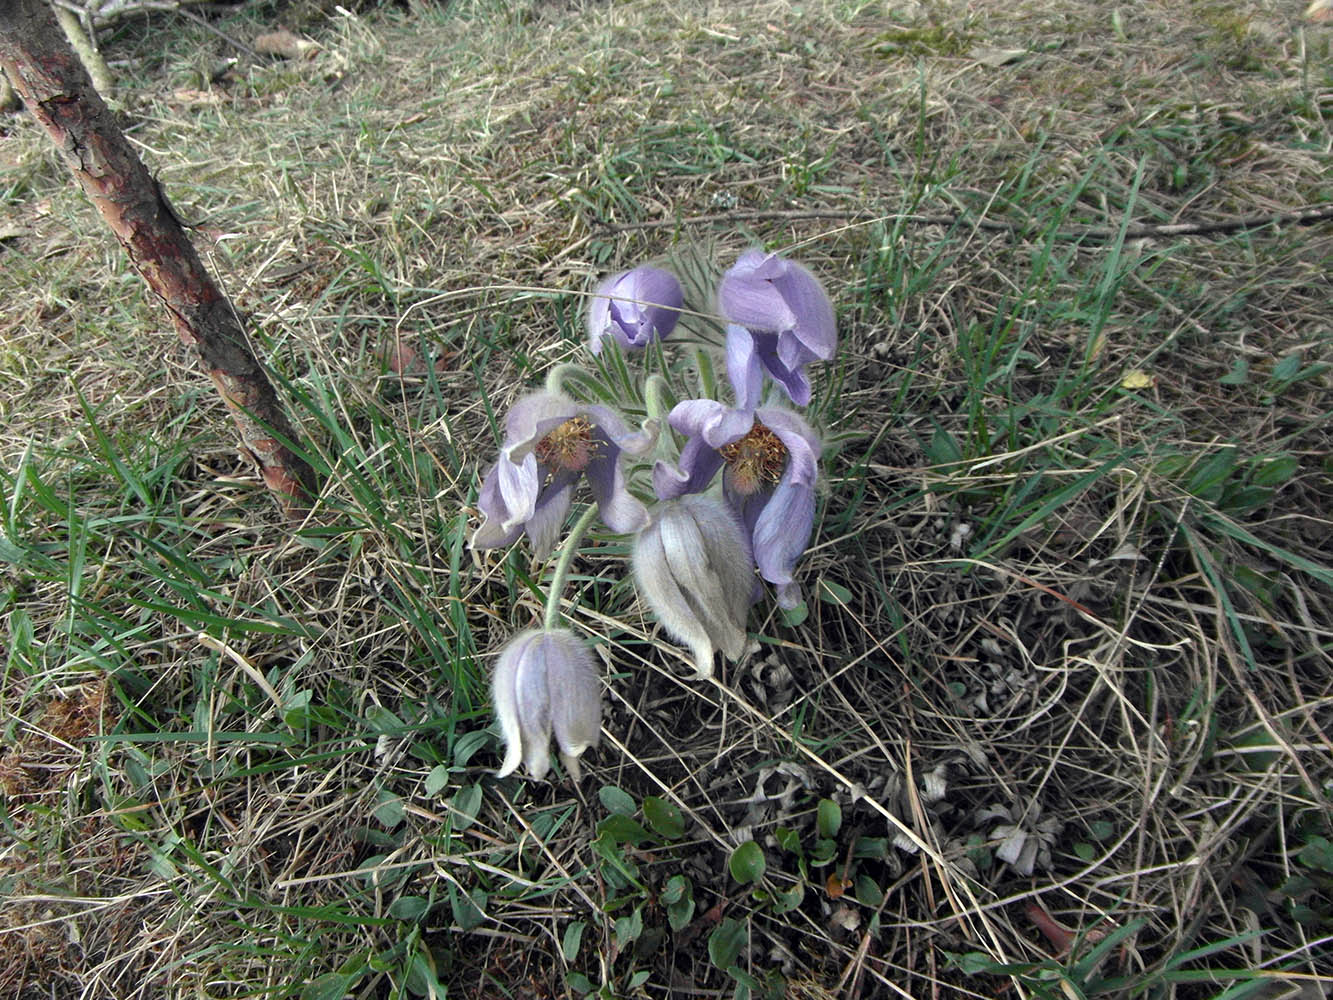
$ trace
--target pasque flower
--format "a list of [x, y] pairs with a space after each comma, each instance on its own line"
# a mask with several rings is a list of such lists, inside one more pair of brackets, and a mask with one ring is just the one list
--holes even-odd
[[738, 660], [746, 645], [745, 621], [755, 585], [753, 561], [743, 527], [735, 513], [725, 503], [713, 497], [691, 494], [663, 501], [652, 510], [650, 526], [635, 537], [632, 560], [636, 584], [642, 598], [656, 614], [668, 633], [691, 649], [699, 676], [711, 676], [715, 649], [720, 649], [729, 660]]
[[531, 776], [540, 780], [549, 770], [549, 742], [553, 731], [565, 767], [576, 782], [579, 777], [578, 757], [590, 747], [596, 747], [600, 732], [601, 702], [598, 674], [589, 648], [570, 631], [562, 629], [534, 629], [519, 634], [504, 647], [495, 668], [492, 685], [493, 703], [507, 750], [498, 776], [503, 777], [513, 773], [522, 762]]
[[594, 294], [588, 317], [589, 346], [594, 354], [600, 353], [602, 338], [613, 337], [624, 349], [643, 349], [655, 338], [665, 338], [673, 329], [679, 317], [684, 297], [678, 279], [668, 271], [645, 266], [618, 274], [603, 282]]
[[794, 566], [807, 547], [813, 527], [818, 458], [822, 447], [816, 434], [799, 415], [779, 407], [759, 407], [752, 412], [734, 409], [712, 399], [685, 400], [674, 407], [667, 418], [674, 429], [687, 436], [677, 468], [659, 460], [652, 473], [657, 496], [666, 499], [704, 491], [720, 469], [723, 474], [723, 495], [745, 527], [760, 576], [776, 586], [778, 604], [786, 609], [798, 605], [802, 595], [792, 576]]
[[760, 402], [764, 372], [778, 382], [795, 405], [806, 406], [811, 400], [811, 386], [804, 367], [814, 360], [830, 360], [836, 351], [836, 322], [832, 303], [817, 278], [799, 263], [757, 249], [743, 252], [734, 266], [724, 274], [718, 289], [719, 308], [728, 322], [726, 345], [728, 373], [740, 408], [748, 411]]
[[646, 508], [628, 492], [619, 460], [622, 452], [639, 456], [653, 446], [656, 428], [635, 433], [613, 412], [604, 406], [581, 404], [559, 393], [540, 391], [523, 397], [511, 408], [506, 420], [506, 434], [500, 457], [483, 478], [478, 502], [485, 519], [470, 541], [474, 550], [509, 545], [525, 532], [537, 557], [548, 555], [567, 514], [577, 482], [585, 475], [597, 502], [601, 519], [613, 532], [630, 533], [640, 530], [649, 522]]

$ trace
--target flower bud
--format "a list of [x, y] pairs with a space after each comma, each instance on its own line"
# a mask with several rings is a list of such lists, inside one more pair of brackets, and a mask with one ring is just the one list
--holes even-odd
[[572, 633], [562, 629], [533, 629], [516, 636], [502, 650], [493, 675], [492, 689], [494, 706], [506, 746], [506, 755], [497, 776], [503, 777], [513, 773], [522, 762], [532, 777], [540, 780], [549, 770], [549, 743], [553, 730], [563, 763], [574, 781], [580, 780], [578, 758], [587, 748], [597, 746], [600, 730], [601, 702], [598, 674], [589, 648]]
[[753, 559], [743, 526], [725, 503], [713, 497], [691, 494], [664, 501], [651, 511], [651, 524], [636, 536], [632, 556], [635, 579], [641, 597], [656, 614], [669, 635], [691, 648], [698, 675], [704, 677], [712, 675], [714, 650], [719, 648], [733, 662], [743, 655], [746, 643], [745, 623], [755, 584]]
[[600, 353], [602, 338], [611, 336], [626, 350], [644, 349], [654, 338], [665, 338], [671, 332], [679, 317], [684, 295], [679, 282], [670, 272], [658, 268], [640, 267], [614, 276], [603, 283], [594, 294], [588, 317], [589, 347], [594, 354]]

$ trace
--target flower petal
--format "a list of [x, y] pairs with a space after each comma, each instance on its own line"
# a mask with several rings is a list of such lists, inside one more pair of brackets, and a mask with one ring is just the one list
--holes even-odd
[[818, 279], [806, 267], [786, 259], [781, 274], [773, 279], [773, 286], [798, 320], [793, 328], [796, 336], [805, 347], [821, 360], [831, 360], [835, 354], [837, 337], [835, 313], [831, 301]]
[[564, 630], [546, 632], [542, 640], [552, 698], [551, 712], [554, 734], [563, 757], [576, 758], [589, 748], [597, 745], [600, 737], [601, 695], [599, 678], [592, 656], [587, 646], [571, 633]]
[[517, 769], [523, 758], [522, 728], [519, 722], [516, 683], [518, 667], [531, 636], [536, 633], [524, 633], [510, 641], [502, 651], [496, 665], [492, 679], [492, 699], [495, 712], [506, 748], [505, 757], [496, 776], [506, 777]]
[[505, 527], [511, 521], [509, 509], [499, 489], [498, 463], [490, 468], [484, 478], [478, 494], [478, 506], [484, 517], [483, 523], [473, 534], [470, 545], [474, 550], [482, 550], [512, 544], [522, 533], [522, 524]]
[[728, 375], [737, 399], [737, 408], [741, 410], [751, 410], [760, 403], [763, 384], [763, 370], [757, 350], [754, 336], [745, 327], [735, 324], [728, 324], [726, 331], [726, 362]]
[[524, 525], [535, 558], [544, 559], [552, 551], [571, 504], [576, 480], [574, 476], [562, 473], [563, 483], [556, 483], [544, 490], [531, 516]]
[[515, 402], [506, 417], [506, 434], [502, 453], [515, 463], [520, 463], [545, 436], [561, 424], [579, 414], [580, 408], [577, 403], [562, 394], [543, 391], [527, 394]]
[[632, 564], [637, 590], [672, 638], [690, 647], [698, 676], [710, 676], [712, 672], [714, 648], [712, 640], [671, 573], [658, 522], [655, 518], [653, 524], [636, 536], [632, 551]]
[[630, 534], [644, 529], [649, 524], [649, 516], [643, 504], [628, 491], [625, 476], [619, 462], [619, 450], [604, 438], [595, 456], [589, 463], [585, 473], [597, 503], [602, 521], [615, 533]]

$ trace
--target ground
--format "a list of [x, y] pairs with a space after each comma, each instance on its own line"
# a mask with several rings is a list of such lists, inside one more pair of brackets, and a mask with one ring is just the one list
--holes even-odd
[[[254, 336], [324, 481], [320, 505], [303, 525], [289, 525], [238, 453], [225, 410], [30, 117], [0, 118], [0, 297], [0, 621], [9, 651], [0, 681], [0, 995], [26, 997], [750, 996], [827, 997], [1318, 997], [1333, 980], [1333, 580], [1332, 27], [1291, 2], [1055, 3], [473, 3], [375, 8], [245, 6], [124, 21], [102, 31], [124, 125]], [[575, 559], [567, 621], [596, 647], [605, 687], [602, 746], [584, 757], [582, 780], [495, 778], [502, 749], [486, 686], [497, 649], [540, 618], [547, 565], [515, 548], [472, 553], [478, 489], [512, 402], [564, 361], [583, 363], [585, 298], [603, 275], [652, 260], [676, 268], [705, 315], [715, 277], [755, 244], [801, 261], [823, 280], [838, 310], [839, 356], [814, 371], [824, 449], [815, 539], [797, 572], [808, 602], [794, 615], [755, 605], [750, 655], [701, 682], [633, 592], [624, 539], [596, 530]], [[245, 52], [258, 34], [284, 24], [319, 44], [310, 57], [280, 60]], [[693, 353], [666, 343], [673, 378], [699, 382]]]

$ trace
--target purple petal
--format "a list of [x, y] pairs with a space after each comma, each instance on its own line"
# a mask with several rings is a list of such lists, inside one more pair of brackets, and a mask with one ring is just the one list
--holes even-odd
[[641, 502], [628, 491], [624, 474], [619, 462], [619, 450], [603, 438], [602, 446], [597, 449], [597, 455], [589, 462], [585, 474], [597, 502], [601, 520], [614, 532], [628, 534], [638, 532], [647, 526], [649, 519], [646, 509]]
[[580, 406], [564, 395], [544, 391], [538, 391], [525, 396], [516, 401], [506, 417], [506, 437], [502, 451], [515, 463], [520, 462], [549, 432], [580, 413]]
[[483, 480], [478, 497], [478, 505], [484, 517], [484, 521], [474, 534], [469, 545], [475, 550], [482, 550], [512, 544], [522, 533], [522, 523], [511, 524], [510, 512], [499, 489], [499, 461], [487, 473]]
[[[763, 368], [781, 386], [795, 405], [808, 406], [812, 396], [811, 384], [804, 370], [805, 362], [812, 359], [800, 346], [799, 342], [790, 334], [759, 333], [754, 336], [755, 348]], [[795, 343], [798, 349], [797, 354], [798, 360], [796, 364], [789, 364], [780, 357], [783, 343]]]
[[603, 406], [597, 405], [583, 406], [582, 411], [616, 448], [636, 457], [646, 454], [656, 444], [657, 432], [657, 424], [650, 421], [641, 431], [633, 432], [615, 412]]
[[[782, 442], [788, 451], [787, 465], [777, 486], [756, 516], [752, 510], [746, 510], [747, 520], [753, 518], [752, 541], [755, 561], [763, 578], [779, 586], [779, 597], [783, 596], [783, 587], [792, 583], [792, 570], [808, 545], [813, 526], [815, 506], [814, 490], [820, 444], [812, 429], [796, 414], [776, 408], [761, 408], [756, 415]], [[788, 600], [792, 597], [790, 589], [785, 592]]]
[[502, 455], [496, 466], [498, 492], [507, 510], [507, 516], [501, 527], [508, 531], [531, 517], [538, 501], [541, 489], [541, 475], [535, 455], [529, 453], [517, 464]]
[[735, 324], [729, 324], [726, 331], [726, 361], [728, 376], [737, 398], [737, 409], [751, 410], [760, 402], [763, 380], [763, 370], [756, 348], [755, 338], [745, 327]]
[[668, 421], [672, 428], [690, 437], [700, 436], [709, 447], [716, 449], [738, 440], [750, 431], [753, 424], [753, 417], [751, 413], [729, 407], [714, 399], [683, 400], [674, 407], [668, 417]]
[[683, 301], [683, 294], [678, 280], [670, 272], [657, 268], [641, 267], [614, 276], [603, 283], [594, 294], [588, 321], [590, 350], [600, 353], [602, 337], [613, 336], [625, 349], [642, 349], [655, 337], [665, 338], [676, 324]]
[[826, 361], [832, 359], [836, 350], [836, 319], [831, 301], [817, 278], [803, 266], [793, 261], [783, 261], [786, 265], [781, 275], [773, 279], [773, 286], [796, 317], [794, 332], [804, 346], [818, 358]]
[[523, 758], [522, 728], [519, 721], [516, 684], [518, 667], [525, 647], [535, 633], [529, 632], [512, 639], [501, 652], [492, 677], [492, 699], [495, 712], [506, 748], [506, 753], [498, 773], [498, 777], [505, 777], [517, 769]]
[[721, 280], [718, 291], [718, 300], [722, 314], [728, 321], [753, 330], [776, 331], [790, 330], [796, 326], [799, 319], [769, 279], [757, 276], [753, 269], [738, 262]]
[[565, 474], [543, 491], [532, 514], [524, 526], [535, 558], [544, 559], [552, 550], [568, 513], [572, 500], [576, 476]]
[[599, 678], [592, 656], [586, 645], [571, 633], [564, 630], [545, 632], [541, 640], [541, 654], [546, 664], [548, 682], [551, 693], [551, 715], [555, 738], [562, 753], [570, 757], [577, 757], [590, 747], [596, 746], [600, 735], [601, 697]]

